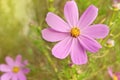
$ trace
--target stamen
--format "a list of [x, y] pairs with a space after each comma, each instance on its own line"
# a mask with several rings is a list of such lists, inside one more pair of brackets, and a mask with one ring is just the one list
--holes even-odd
[[113, 77], [113, 80], [118, 80], [117, 76], [115, 74]]
[[76, 27], [74, 27], [73, 29], [72, 27], [70, 34], [71, 32], [71, 36], [76, 38], [77, 37], [80, 35], [80, 29]]
[[20, 68], [15, 66], [15, 68], [14, 66], [12, 71], [15, 73], [18, 73], [20, 70]]

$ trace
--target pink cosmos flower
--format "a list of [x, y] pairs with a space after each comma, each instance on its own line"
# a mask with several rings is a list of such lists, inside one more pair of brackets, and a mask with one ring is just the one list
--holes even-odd
[[67, 1], [67, 2], [64, 7], [64, 14], [66, 21], [65, 21], [58, 16], [51, 12], [48, 13], [46, 19], [47, 24], [51, 27], [46, 29], [42, 30], [42, 37], [46, 40], [52, 42], [54, 42], [61, 41], [53, 47], [52, 52], [52, 54], [57, 58], [62, 59], [66, 58], [70, 53], [71, 58], [73, 63], [76, 64], [80, 65], [81, 64], [85, 64], [87, 62], [87, 58], [86, 51], [87, 50], [94, 53], [98, 51], [101, 47], [101, 46], [95, 39], [103, 38], [107, 36], [109, 31], [107, 26], [103, 24], [97, 24], [91, 25], [93, 21], [94, 21], [98, 14], [98, 10], [95, 6], [91, 5], [87, 8], [87, 9], [82, 15], [79, 20], [79, 15], [77, 6], [74, 0], [72, 1]]
[[120, 72], [113, 73], [111, 68], [108, 68], [108, 72], [110, 76], [113, 80], [120, 80]]
[[5, 73], [2, 75], [0, 80], [26, 80], [26, 78], [25, 73], [26, 75], [29, 71], [29, 69], [24, 67], [28, 64], [27, 60], [26, 60], [22, 62], [22, 56], [20, 55], [19, 54], [16, 58], [16, 59], [14, 62], [12, 58], [8, 56], [9, 57], [5, 57], [7, 58], [5, 59], [7, 64], [0, 64], [0, 71]]

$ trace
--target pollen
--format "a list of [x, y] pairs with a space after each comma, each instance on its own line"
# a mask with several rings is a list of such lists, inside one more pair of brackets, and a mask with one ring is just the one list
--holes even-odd
[[20, 68], [15, 66], [14, 68], [13, 66], [12, 72], [17, 73], [20, 71]]
[[80, 34], [80, 29], [76, 27], [75, 27], [71, 29], [71, 33], [70, 31], [72, 37], [77, 38]]
[[118, 80], [117, 76], [115, 74], [113, 77], [113, 80]]

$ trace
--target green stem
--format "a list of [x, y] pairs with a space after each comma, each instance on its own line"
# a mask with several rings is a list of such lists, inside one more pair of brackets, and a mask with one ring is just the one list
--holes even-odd
[[120, 36], [120, 33], [118, 34], [117, 35], [112, 38], [115, 39]]

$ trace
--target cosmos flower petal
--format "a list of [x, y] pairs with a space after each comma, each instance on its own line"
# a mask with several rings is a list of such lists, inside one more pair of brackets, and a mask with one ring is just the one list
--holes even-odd
[[45, 28], [47, 29], [42, 30], [42, 37], [46, 40], [52, 42], [54, 42], [62, 40], [66, 38], [69, 34], [70, 33], [60, 32], [56, 31], [50, 28]]
[[7, 64], [11, 66], [15, 65], [14, 64], [14, 62], [12, 58], [8, 56], [5, 58]]
[[29, 68], [25, 68], [21, 70], [26, 74], [27, 74], [31, 71], [30, 70]]
[[19, 80], [26, 80], [26, 76], [21, 72], [19, 72], [18, 75]]
[[71, 51], [71, 58], [73, 63], [78, 65], [85, 64], [87, 63], [88, 59], [87, 60], [87, 55], [84, 48], [83, 48], [78, 40], [79, 39], [74, 39], [73, 44]]
[[113, 75], [112, 68], [108, 68], [108, 72], [111, 78], [112, 77], [113, 79]]
[[67, 1], [67, 2], [64, 7], [64, 15], [67, 21], [71, 27], [78, 26], [75, 24], [77, 24], [79, 16], [77, 4], [76, 5], [75, 1]]
[[81, 29], [86, 27], [90, 25], [96, 18], [98, 14], [98, 8], [97, 8], [93, 5], [92, 5], [87, 8], [87, 9], [80, 18], [79, 23], [78, 21], [78, 25]]
[[22, 56], [21, 55], [17, 55], [16, 60], [16, 61], [21, 62], [22, 60]]
[[108, 27], [106, 26], [108, 25], [100, 24], [95, 24], [97, 25], [93, 25], [91, 26], [86, 28], [83, 32], [83, 34], [87, 35], [93, 38], [99, 39], [100, 38], [104, 38], [108, 35], [109, 31]]
[[12, 76], [12, 80], [19, 80], [17, 76]]
[[93, 53], [97, 52], [101, 47], [102, 49], [102, 46], [95, 40], [87, 36], [85, 36], [81, 35], [79, 38], [80, 43], [82, 44], [84, 48]]
[[70, 37], [68, 37], [66, 38], [55, 45], [52, 50], [52, 54], [57, 58], [62, 59], [66, 58], [69, 54], [72, 43], [72, 38]]
[[0, 80], [10, 80], [12, 76], [11, 73], [6, 73], [2, 75]]
[[22, 56], [21, 55], [17, 55], [15, 62], [16, 65], [21, 65], [22, 60]]
[[10, 66], [9, 66], [5, 64], [1, 64], [0, 67], [0, 71], [3, 72], [10, 72], [11, 70]]
[[64, 32], [68, 32], [69, 28], [68, 24], [58, 16], [51, 12], [50, 11], [47, 15], [46, 20], [47, 24], [53, 29], [57, 31]]
[[23, 63], [24, 65], [28, 65], [28, 63], [29, 65], [28, 60], [24, 60]]
[[116, 72], [115, 75], [120, 77], [120, 72]]

